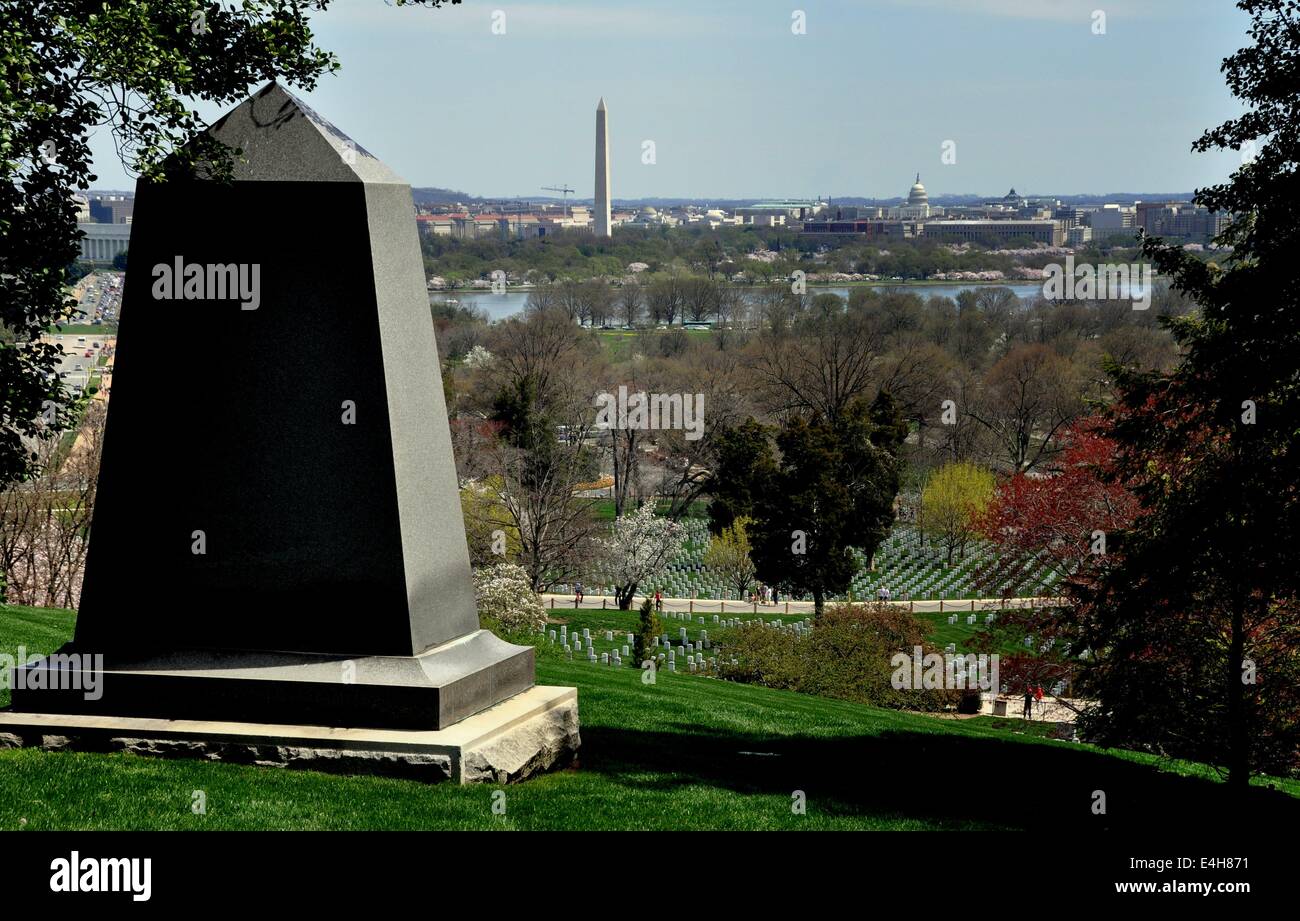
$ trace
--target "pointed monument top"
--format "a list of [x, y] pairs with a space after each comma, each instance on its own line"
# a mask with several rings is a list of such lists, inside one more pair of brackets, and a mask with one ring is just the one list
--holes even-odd
[[273, 80], [211, 125], [210, 134], [228, 147], [243, 149], [243, 162], [234, 164], [234, 179], [241, 181], [330, 181], [407, 184], [388, 167], [310, 107]]
[[605, 102], [602, 95], [599, 101], [597, 109], [599, 111], [605, 111], [606, 107]]

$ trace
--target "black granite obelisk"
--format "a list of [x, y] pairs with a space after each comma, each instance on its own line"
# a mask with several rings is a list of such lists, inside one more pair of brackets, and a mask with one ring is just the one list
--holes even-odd
[[[79, 692], [13, 693], [14, 710], [326, 725], [440, 729], [533, 686], [533, 651], [479, 630], [432, 323], [409, 185], [280, 86], [271, 83], [212, 127], [213, 136], [244, 153], [231, 184], [198, 179], [139, 184], [100, 480], [75, 641], [64, 652], [104, 653], [103, 695], [92, 704]], [[28, 668], [75, 668], [46, 660]]]

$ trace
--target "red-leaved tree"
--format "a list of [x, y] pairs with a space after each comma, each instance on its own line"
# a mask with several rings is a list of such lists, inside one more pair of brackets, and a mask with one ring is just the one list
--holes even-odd
[[1022, 586], [1039, 583], [1044, 572], [1052, 576], [1062, 603], [1002, 611], [982, 641], [992, 649], [1016, 648], [1017, 653], [1001, 655], [1000, 674], [1004, 686], [1014, 694], [1039, 685], [1049, 690], [1059, 682], [1071, 683], [1079, 657], [1092, 657], [1093, 651], [1086, 648], [1086, 626], [1078, 621], [1081, 610], [1075, 606], [1122, 550], [1122, 536], [1138, 512], [1138, 501], [1113, 475], [1114, 445], [1101, 418], [1093, 416], [1076, 422], [1062, 437], [1064, 447], [1048, 471], [1019, 472], [1000, 484], [992, 502], [977, 522], [978, 530], [994, 545], [994, 558], [978, 575], [987, 592], [1006, 598], [1021, 594]]

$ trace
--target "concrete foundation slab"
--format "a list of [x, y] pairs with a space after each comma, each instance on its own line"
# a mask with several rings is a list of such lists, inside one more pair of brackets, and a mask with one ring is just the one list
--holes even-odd
[[37, 747], [54, 751], [126, 752], [146, 756], [188, 758], [340, 773], [390, 775], [430, 782], [479, 783], [512, 783], [549, 769], [567, 766], [574, 760], [580, 743], [576, 688], [538, 685], [442, 730], [402, 730], [72, 714], [0, 712], [0, 747]]

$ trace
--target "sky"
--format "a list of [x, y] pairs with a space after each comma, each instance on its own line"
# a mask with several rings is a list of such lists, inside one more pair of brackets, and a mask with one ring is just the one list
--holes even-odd
[[[488, 197], [543, 197], [543, 186], [571, 186], [579, 200], [593, 195], [595, 107], [603, 95], [609, 109], [613, 198], [903, 197], [919, 172], [930, 194], [1102, 194], [1110, 192], [1186, 192], [1224, 179], [1241, 161], [1235, 153], [1192, 154], [1190, 145], [1204, 130], [1242, 111], [1222, 82], [1221, 60], [1246, 43], [1247, 18], [1227, 0], [561, 0], [474, 0], [439, 9], [393, 7], [380, 0], [336, 0], [312, 21], [318, 45], [337, 54], [343, 67], [309, 94], [290, 88], [414, 186], [436, 186]], [[99, 189], [134, 187], [106, 135], [92, 138]], [[211, 119], [221, 112], [198, 106]]]

